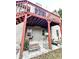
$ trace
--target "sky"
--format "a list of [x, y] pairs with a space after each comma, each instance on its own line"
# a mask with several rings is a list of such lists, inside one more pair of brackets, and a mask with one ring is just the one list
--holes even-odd
[[62, 0], [27, 0], [33, 2], [34, 3], [38, 3], [42, 4], [42, 7], [46, 9], [51, 12], [52, 12], [56, 9], [57, 10], [59, 10], [60, 7], [62, 10]]

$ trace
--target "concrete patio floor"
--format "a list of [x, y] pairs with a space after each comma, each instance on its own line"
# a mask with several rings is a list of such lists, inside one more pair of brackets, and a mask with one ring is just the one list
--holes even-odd
[[[55, 58], [61, 59], [61, 55], [62, 51], [61, 52], [61, 47], [60, 47], [53, 45], [51, 46], [53, 46], [52, 50], [48, 49], [41, 48], [41, 50], [32, 52], [25, 51], [23, 54], [24, 55], [23, 59], [39, 59], [37, 58], [42, 59], [44, 58], [42, 57], [49, 56], [44, 59], [46, 59], [46, 58], [50, 59], [54, 59], [52, 58], [57, 59]], [[43, 54], [44, 56], [42, 56]], [[46, 54], [47, 55], [45, 55], [45, 54]], [[56, 56], [57, 56], [57, 57], [56, 58]]]

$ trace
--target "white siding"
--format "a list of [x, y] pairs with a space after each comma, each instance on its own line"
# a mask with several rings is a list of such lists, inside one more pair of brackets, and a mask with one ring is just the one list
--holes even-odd
[[[39, 42], [39, 45], [42, 49], [45, 48], [47, 49], [48, 47], [48, 41], [46, 37], [42, 35], [42, 30], [45, 29], [40, 27], [36, 26], [35, 27], [31, 27], [32, 31], [33, 40], [32, 38], [33, 42], [36, 41], [34, 42]], [[27, 29], [27, 33], [29, 31], [28, 27]], [[46, 38], [45, 39], [45, 40], [42, 39]]]
[[38, 29], [33, 28], [33, 40], [39, 40], [37, 41], [42, 40], [43, 40], [42, 35], [42, 28], [36, 28]]
[[52, 26], [51, 29], [52, 35], [52, 39], [54, 39], [54, 41], [58, 41], [58, 39], [56, 31], [57, 29], [59, 34], [59, 39], [61, 37], [60, 28], [60, 26], [58, 25], [54, 26]]
[[16, 26], [16, 43], [19, 44], [20, 44], [21, 40], [22, 34], [23, 22], [17, 25]]
[[[36, 41], [38, 41], [43, 40], [42, 31], [43, 28], [39, 27], [31, 27], [32, 31], [33, 40]], [[28, 33], [28, 29], [27, 27], [27, 31]]]

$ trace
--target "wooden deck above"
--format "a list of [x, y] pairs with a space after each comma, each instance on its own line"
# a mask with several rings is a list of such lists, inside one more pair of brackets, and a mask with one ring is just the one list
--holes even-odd
[[[37, 6], [37, 5], [32, 3], [28, 1], [16, 1], [16, 19], [23, 18], [25, 15], [26, 13], [28, 16], [28, 17], [33, 16], [47, 20], [51, 19], [49, 20], [52, 21], [52, 22], [60, 24], [61, 23], [60, 16], [54, 14], [50, 12], [39, 6]], [[17, 20], [16, 21], [18, 24]], [[30, 15], [31, 16], [29, 16], [29, 15]]]

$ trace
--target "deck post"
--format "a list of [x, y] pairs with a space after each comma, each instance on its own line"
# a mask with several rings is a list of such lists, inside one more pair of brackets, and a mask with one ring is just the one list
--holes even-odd
[[48, 43], [49, 49], [52, 49], [51, 41], [51, 37], [50, 28], [50, 20], [48, 20]]
[[23, 26], [23, 30], [22, 35], [21, 45], [20, 52], [19, 59], [22, 59], [23, 53], [24, 44], [25, 34], [26, 28], [27, 18], [27, 14], [25, 14]]
[[62, 24], [61, 23], [59, 24], [60, 28], [61, 35], [62, 37]]

